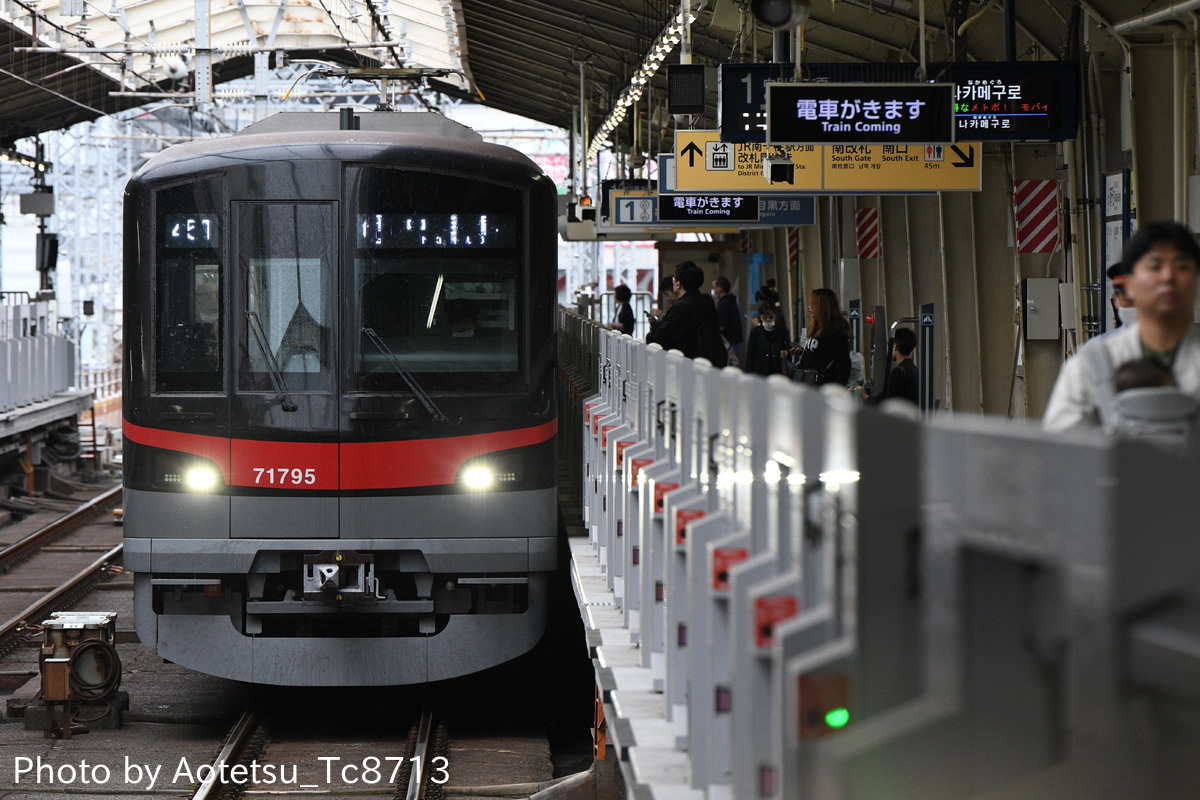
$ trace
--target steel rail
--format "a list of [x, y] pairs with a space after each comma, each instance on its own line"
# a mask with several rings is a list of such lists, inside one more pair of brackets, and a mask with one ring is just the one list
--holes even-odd
[[427, 779], [425, 768], [426, 760], [431, 748], [434, 727], [433, 722], [433, 714], [431, 709], [424, 709], [418, 725], [417, 739], [413, 754], [414, 769], [410, 772], [408, 787], [405, 796], [406, 800], [419, 800], [423, 797]]
[[55, 606], [66, 601], [71, 594], [80, 590], [82, 586], [97, 576], [108, 564], [122, 553], [123, 545], [116, 546], [57, 588], [36, 601], [18, 614], [0, 626], [0, 643], [4, 643], [30, 620], [35, 620], [34, 624], [40, 624], [40, 618], [51, 612]]
[[118, 486], [96, 497], [62, 517], [21, 540], [0, 550], [0, 571], [6, 571], [12, 566], [47, 544], [57, 536], [63, 535], [82, 523], [95, 512], [102, 511], [105, 506], [119, 501], [121, 497], [122, 487]]
[[225, 765], [237, 762], [254, 732], [259, 726], [258, 715], [252, 710], [247, 710], [234, 726], [228, 739], [214, 761], [210, 773], [197, 789], [191, 800], [208, 800], [218, 797], [224, 786], [219, 780]]

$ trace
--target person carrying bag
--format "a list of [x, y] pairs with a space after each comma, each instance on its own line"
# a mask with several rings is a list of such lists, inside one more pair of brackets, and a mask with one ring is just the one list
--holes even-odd
[[844, 387], [849, 378], [851, 368], [850, 349], [850, 325], [841, 312], [835, 291], [825, 288], [817, 288], [809, 294], [808, 310], [811, 323], [807, 339], [791, 352], [799, 354], [799, 361], [791, 376], [794, 381], [819, 386], [830, 382]]

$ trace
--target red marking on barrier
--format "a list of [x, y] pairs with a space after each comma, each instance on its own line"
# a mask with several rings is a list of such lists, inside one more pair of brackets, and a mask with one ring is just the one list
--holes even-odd
[[656, 482], [654, 492], [654, 509], [655, 513], [659, 513], [663, 511], [664, 498], [666, 493], [673, 490], [678, 489], [680, 484], [676, 482]]
[[771, 647], [775, 642], [774, 630], [776, 625], [780, 622], [795, 616], [799, 611], [799, 602], [797, 597], [793, 595], [770, 595], [755, 599], [755, 635], [756, 643], [759, 648]]
[[615, 424], [601, 426], [601, 448], [607, 448], [608, 433], [619, 426]]
[[799, 738], [806, 740], [825, 737], [834, 732], [826, 720], [826, 714], [836, 709], [851, 709], [850, 678], [842, 674], [806, 673], [798, 677]]
[[747, 560], [749, 556], [749, 550], [745, 548], [715, 548], [713, 552], [713, 590], [726, 591], [730, 588], [729, 572], [732, 567]]
[[631, 488], [636, 487], [638, 475], [643, 468], [654, 462], [655, 458], [636, 458], [631, 460], [630, 477], [630, 484]]
[[691, 509], [687, 510], [681, 510], [676, 513], [675, 537], [677, 545], [682, 545], [686, 543], [686, 528], [687, 524], [694, 520], [699, 519], [705, 516], [707, 512], [701, 509]]

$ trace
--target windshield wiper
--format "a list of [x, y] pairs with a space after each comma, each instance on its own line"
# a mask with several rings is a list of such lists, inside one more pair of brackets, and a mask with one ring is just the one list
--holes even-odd
[[281, 408], [286, 412], [295, 412], [298, 408], [297, 404], [292, 400], [285, 383], [282, 372], [274, 356], [270, 351], [267, 342], [267, 338], [257, 313], [252, 310], [246, 310], [246, 315], [250, 323], [249, 327], [266, 361], [270, 377], [281, 404]]
[[409, 371], [405, 370], [397, 358], [390, 350], [382, 339], [373, 328], [363, 327], [362, 332], [384, 356], [398, 375], [402, 378], [414, 395], [431, 415], [435, 422], [445, 422], [449, 420], [433, 402], [429, 396], [416, 381]]

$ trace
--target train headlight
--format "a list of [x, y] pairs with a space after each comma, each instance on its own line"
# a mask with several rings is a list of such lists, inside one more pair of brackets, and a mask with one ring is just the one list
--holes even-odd
[[465, 470], [462, 475], [463, 484], [468, 488], [474, 490], [482, 490], [490, 488], [495, 482], [496, 477], [493, 471], [489, 468], [482, 466], [474, 466]]
[[473, 460], [464, 465], [459, 473], [457, 481], [462, 488], [473, 492], [493, 491], [516, 488], [519, 484], [519, 458], [513, 455], [493, 455]]
[[189, 469], [184, 476], [184, 484], [188, 490], [201, 493], [210, 491], [219, 483], [219, 476], [215, 470], [206, 466], [200, 466]]

